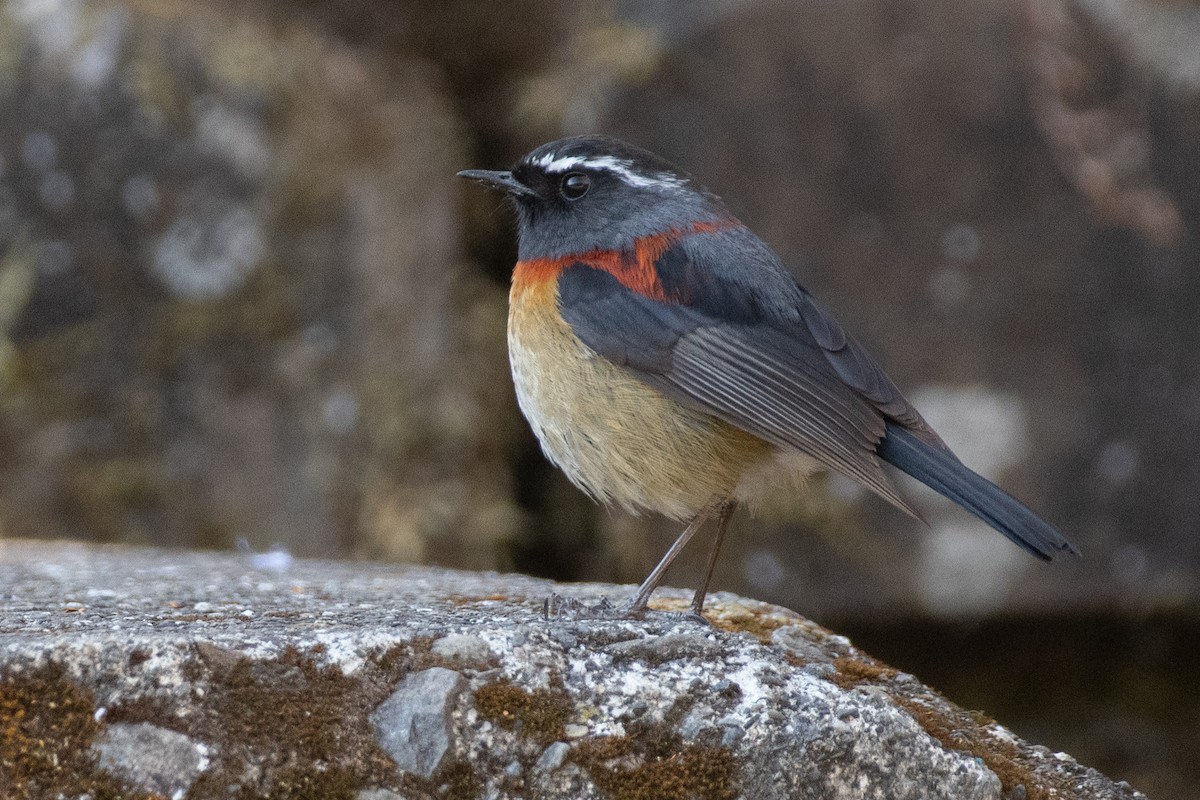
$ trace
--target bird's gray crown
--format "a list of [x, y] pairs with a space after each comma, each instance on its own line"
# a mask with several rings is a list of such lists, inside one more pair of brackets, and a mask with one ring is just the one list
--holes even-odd
[[602, 170], [613, 174], [630, 186], [641, 188], [661, 187], [670, 188], [685, 186], [690, 178], [675, 166], [650, 152], [610, 137], [590, 135], [566, 138], [543, 145], [527, 155], [518, 167], [524, 166], [539, 169], [548, 174], [564, 174], [571, 171], [586, 170]]

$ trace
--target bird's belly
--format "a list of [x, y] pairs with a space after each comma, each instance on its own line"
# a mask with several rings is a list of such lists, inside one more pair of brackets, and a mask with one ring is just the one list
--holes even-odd
[[601, 501], [617, 503], [633, 511], [648, 509], [676, 519], [688, 518], [708, 504], [736, 496], [743, 474], [774, 459], [772, 446], [705, 413], [682, 406], [595, 353], [577, 338], [558, 312], [556, 283], [548, 281], [512, 291], [508, 331], [509, 356], [519, 405], [549, 458], [578, 486]]

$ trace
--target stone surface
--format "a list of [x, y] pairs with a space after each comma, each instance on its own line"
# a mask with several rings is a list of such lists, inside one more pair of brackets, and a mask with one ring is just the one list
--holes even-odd
[[[518, 576], [299, 560], [266, 571], [237, 555], [3, 541], [0, 552], [0, 727], [17, 731], [12, 758], [20, 785], [63, 793], [89, 781], [114, 781], [126, 797], [148, 798], [149, 776], [167, 776], [184, 752], [207, 752], [210, 762], [187, 793], [196, 800], [231, 796], [387, 797], [589, 798], [686, 796], [700, 798], [980, 798], [1135, 798], [1141, 796], [1066, 757], [1021, 741], [1000, 725], [959, 709], [911, 677], [870, 658], [844, 639], [784, 609], [721, 593], [712, 597], [709, 626], [672, 614], [653, 614], [644, 621], [543, 618], [543, 599], [553, 590], [588, 604], [632, 589], [597, 585], [559, 586]], [[98, 749], [104, 762], [76, 763], [67, 778], [45, 767], [79, 747]], [[690, 594], [666, 589], [655, 605], [674, 612], [685, 609]], [[67, 742], [50, 731], [77, 731]]]
[[407, 676], [391, 696], [370, 715], [370, 720], [376, 731], [380, 744], [402, 770], [428, 778], [438, 769], [450, 745], [450, 708], [463, 684], [463, 676], [457, 672], [440, 667], [433, 667]]
[[98, 766], [116, 776], [134, 790], [174, 798], [181, 798], [209, 763], [207, 748], [182, 734], [146, 723], [130, 724], [117, 723], [105, 726], [91, 748], [95, 751]]
[[392, 791], [385, 789], [365, 789], [355, 793], [355, 800], [406, 800], [405, 797]]
[[570, 748], [568, 744], [564, 742], [555, 742], [546, 748], [536, 763], [536, 769], [544, 771], [552, 771], [559, 768], [562, 764]]
[[466, 664], [484, 664], [495, 657], [485, 641], [477, 636], [465, 635], [451, 635], [440, 638], [432, 644], [431, 652], [436, 656], [454, 662]]

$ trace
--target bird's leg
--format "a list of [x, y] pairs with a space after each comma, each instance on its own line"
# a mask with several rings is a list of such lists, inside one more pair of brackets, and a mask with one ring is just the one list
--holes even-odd
[[711, 505], [701, 509], [679, 536], [666, 553], [640, 586], [636, 595], [625, 612], [625, 616], [633, 618], [641, 617], [647, 609], [650, 597], [661, 581], [669, 566], [716, 509]]
[[708, 586], [712, 577], [722, 542], [732, 516], [736, 503], [732, 500], [727, 500], [719, 508], [716, 537], [711, 550], [704, 579], [696, 591], [689, 612], [702, 619], [702, 612]]

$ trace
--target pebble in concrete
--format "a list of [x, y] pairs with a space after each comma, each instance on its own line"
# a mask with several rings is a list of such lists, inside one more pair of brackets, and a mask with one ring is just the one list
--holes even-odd
[[146, 723], [130, 724], [118, 724], [107, 725], [92, 746], [99, 765], [134, 790], [170, 798], [183, 797], [196, 779], [207, 767], [209, 762], [204, 746], [183, 734]]
[[441, 638], [434, 642], [431, 649], [433, 655], [443, 659], [461, 664], [476, 664], [485, 663], [496, 657], [487, 644], [483, 639], [476, 636], [465, 634], [452, 634]]
[[438, 666], [411, 675], [401, 682], [395, 692], [371, 714], [370, 719], [381, 747], [391, 756], [402, 770], [428, 779], [437, 769], [450, 746], [450, 710], [456, 696], [465, 683], [462, 674]]
[[674, 660], [690, 658], [715, 658], [723, 654], [725, 648], [722, 644], [706, 636], [698, 634], [669, 634], [629, 640], [608, 645], [603, 649], [617, 661], [642, 660], [654, 664], [659, 664]]
[[771, 635], [772, 644], [782, 647], [793, 655], [800, 657], [807, 662], [826, 663], [830, 661], [830, 656], [822, 647], [812, 640], [812, 635], [799, 626], [784, 626], [775, 630]]
[[565, 742], [560, 741], [550, 744], [539, 758], [536, 764], [536, 770], [548, 772], [557, 769], [563, 762], [569, 750], [569, 745]]

